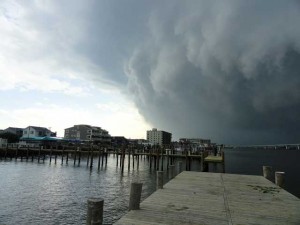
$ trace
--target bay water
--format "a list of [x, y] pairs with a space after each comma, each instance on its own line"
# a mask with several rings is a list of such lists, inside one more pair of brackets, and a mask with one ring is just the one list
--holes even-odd
[[[116, 166], [116, 157], [110, 154], [107, 164], [97, 170], [97, 162], [94, 163], [93, 170], [86, 166], [86, 162], [83, 158], [80, 166], [74, 165], [71, 158], [67, 166], [58, 159], [56, 164], [46, 159], [44, 163], [40, 163], [23, 160], [0, 160], [0, 224], [12, 225], [13, 224], [43, 224], [47, 225], [62, 224], [85, 224], [87, 205], [87, 199], [91, 197], [100, 197], [104, 199], [104, 224], [111, 224], [117, 220], [127, 212], [130, 187], [130, 183], [134, 181], [138, 181], [143, 183], [142, 201], [155, 191], [156, 170], [149, 168], [149, 161], [145, 158], [140, 159], [139, 168], [132, 169], [132, 165], [129, 171], [126, 160], [123, 175], [119, 166]], [[272, 166], [274, 171], [282, 171], [286, 172], [286, 182], [285, 189], [296, 196], [300, 198], [300, 178], [299, 180], [300, 166], [299, 162], [300, 156], [300, 150], [291, 150], [243, 149], [234, 148], [225, 150], [225, 167], [226, 173], [257, 175], [262, 175], [262, 165]], [[199, 160], [194, 160], [192, 166], [192, 171], [201, 171]], [[221, 171], [220, 165], [210, 165], [210, 171], [219, 172]], [[168, 178], [166, 172], [165, 177], [166, 183]], [[183, 162], [183, 168], [185, 168], [184, 160]]]

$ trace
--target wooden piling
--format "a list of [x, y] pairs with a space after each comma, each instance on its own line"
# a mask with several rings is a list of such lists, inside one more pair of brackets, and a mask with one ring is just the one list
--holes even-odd
[[128, 172], [130, 169], [130, 148], [128, 148]]
[[285, 183], [284, 175], [285, 177], [285, 172], [281, 172], [277, 171], [275, 173], [275, 184], [280, 187], [284, 187], [284, 181]]
[[29, 147], [27, 145], [26, 157], [26, 161], [28, 161], [29, 157]]
[[157, 171], [156, 184], [156, 189], [163, 189], [163, 171]]
[[121, 169], [122, 174], [124, 171], [124, 166], [125, 154], [125, 150], [126, 149], [122, 148], [122, 156]]
[[266, 179], [271, 180], [271, 175], [272, 177], [271, 173], [272, 171], [272, 167], [268, 166], [263, 166], [263, 175]]
[[81, 148], [79, 146], [78, 159], [78, 166], [80, 166], [81, 160]]
[[201, 171], [204, 172], [208, 172], [208, 164], [205, 160], [205, 159], [208, 155], [208, 152], [204, 151], [203, 150], [201, 157]]
[[50, 159], [49, 163], [51, 164], [52, 158], [52, 150], [53, 152], [52, 147], [51, 145], [50, 150]]
[[101, 155], [101, 148], [99, 148], [98, 155], [98, 171], [100, 169], [100, 165]]
[[6, 147], [4, 159], [6, 160], [8, 151], [8, 144], [6, 144]]
[[119, 153], [118, 148], [114, 151], [116, 151], [116, 165], [118, 168], [119, 158]]
[[102, 156], [101, 161], [101, 167], [103, 167], [104, 161], [104, 149], [102, 148], [101, 152]]
[[179, 161], [178, 164], [178, 173], [181, 173], [182, 171], [182, 161]]
[[[61, 161], [62, 166], [63, 165], [64, 159], [64, 145], [62, 148]], [[57, 147], [56, 145], [57, 149], [59, 148]]]
[[130, 197], [129, 202], [129, 210], [136, 210], [140, 209], [140, 202], [142, 190], [142, 185], [144, 184], [135, 182], [133, 183], [131, 183]]
[[69, 154], [68, 150], [67, 152], [66, 159], [66, 164], [68, 164]]
[[78, 148], [74, 150], [74, 158], [73, 165], [75, 166], [76, 165], [77, 153]]
[[90, 153], [88, 150], [87, 161], [87, 168], [89, 164]]
[[15, 156], [15, 160], [17, 160], [18, 154], [18, 146], [16, 149]]
[[38, 164], [40, 162], [40, 158], [41, 150], [41, 146], [39, 146], [38, 157]]
[[57, 152], [55, 155], [55, 165], [57, 162]]
[[169, 168], [169, 179], [173, 179], [175, 176], [175, 165], [170, 165]]
[[165, 149], [161, 148], [161, 171], [164, 171], [164, 150]]
[[90, 168], [94, 167], [93, 166], [93, 148], [91, 148], [91, 155]]
[[89, 225], [102, 225], [103, 223], [103, 212], [104, 200], [101, 198], [91, 198], [87, 200], [88, 209], [87, 210], [87, 217], [86, 224]]

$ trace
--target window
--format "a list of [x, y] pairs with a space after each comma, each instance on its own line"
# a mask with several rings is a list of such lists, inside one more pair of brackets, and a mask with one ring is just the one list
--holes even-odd
[[30, 134], [34, 134], [34, 131], [31, 131]]

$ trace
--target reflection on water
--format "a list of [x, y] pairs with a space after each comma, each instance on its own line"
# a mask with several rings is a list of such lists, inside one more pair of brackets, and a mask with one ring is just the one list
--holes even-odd
[[[69, 165], [64, 164], [58, 159], [57, 164], [49, 163], [49, 159], [42, 163], [21, 161], [0, 161], [0, 178], [1, 182], [0, 209], [0, 224], [85, 224], [87, 201], [88, 197], [101, 197], [105, 199], [104, 208], [104, 223], [108, 224], [112, 223], [122, 216], [128, 209], [129, 189], [131, 181], [139, 181], [143, 183], [142, 199], [144, 199], [152, 193], [155, 189], [155, 170], [149, 170], [149, 163], [147, 159], [140, 160], [139, 169], [135, 169], [127, 170], [127, 165], [124, 166], [125, 170], [123, 175], [121, 175], [120, 168], [116, 166], [116, 159], [112, 154], [108, 159], [107, 165], [97, 170], [97, 160], [92, 170], [86, 166], [86, 162], [83, 158], [80, 166], [73, 166], [73, 162], [69, 160]], [[296, 176], [300, 173], [300, 168], [296, 161], [299, 159], [300, 151], [264, 150], [240, 150], [235, 149], [226, 151], [226, 173], [256, 174], [261, 175], [262, 165], [270, 165], [279, 170], [286, 171], [287, 184], [286, 189], [299, 197], [300, 183]], [[201, 170], [199, 160], [194, 160], [192, 170], [197, 171]], [[218, 166], [211, 165], [209, 169], [218, 171]], [[167, 180], [167, 173], [164, 179]]]

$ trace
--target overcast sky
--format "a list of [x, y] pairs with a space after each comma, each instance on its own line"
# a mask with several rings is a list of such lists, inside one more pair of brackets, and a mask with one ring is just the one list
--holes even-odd
[[31, 125], [49, 127], [63, 137], [63, 129], [77, 124], [89, 124], [102, 127], [114, 135], [120, 135], [133, 138], [145, 138], [146, 130], [154, 127], [171, 132], [175, 140], [181, 137], [192, 137], [211, 138], [214, 142], [233, 144], [299, 143], [300, 131], [300, 1], [287, 0], [252, 1], [232, 0], [224, 1], [214, 0], [180, 1], [172, 0], [160, 1], [126, 0], [122, 1], [70, 0], [53, 1], [49, 0], [1, 0], [0, 8], [0, 128], [4, 129], [9, 126], [24, 127]]

